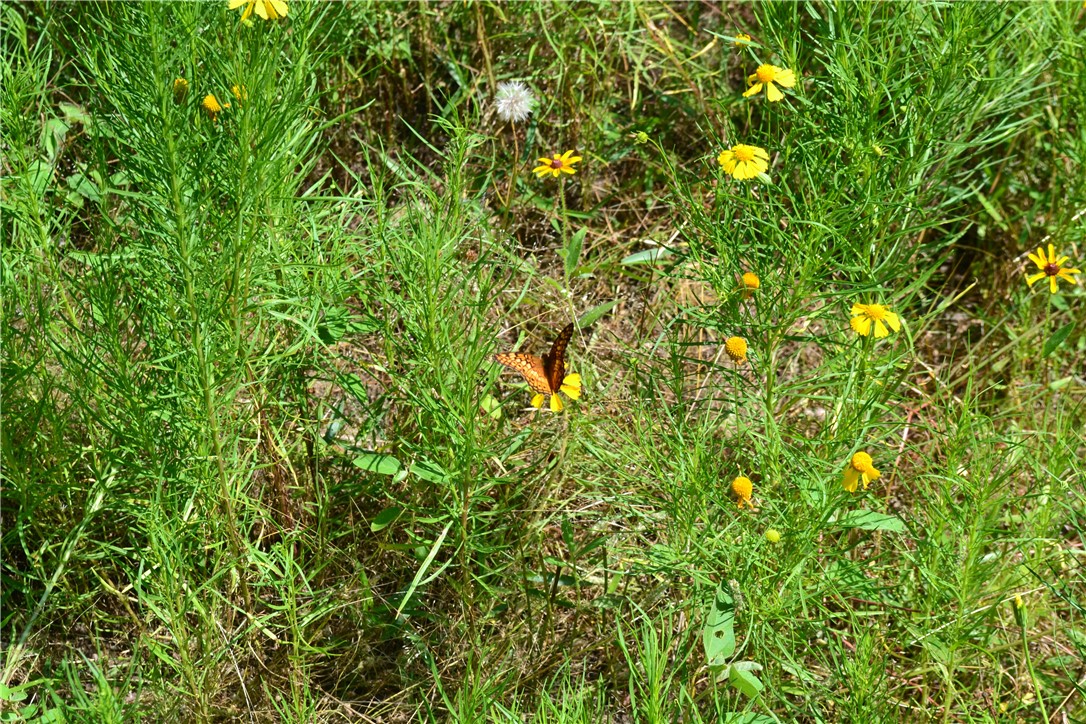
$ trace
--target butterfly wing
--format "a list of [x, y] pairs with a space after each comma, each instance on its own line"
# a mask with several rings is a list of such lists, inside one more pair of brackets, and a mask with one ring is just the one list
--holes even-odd
[[565, 352], [574, 331], [574, 324], [570, 323], [562, 329], [552, 346], [550, 352], [544, 355], [542, 362], [546, 378], [553, 393], [559, 390], [565, 375]]
[[525, 353], [502, 353], [495, 356], [498, 362], [518, 372], [528, 383], [535, 392], [543, 394], [552, 394], [557, 388], [551, 386], [545, 368], [544, 360], [537, 356]]

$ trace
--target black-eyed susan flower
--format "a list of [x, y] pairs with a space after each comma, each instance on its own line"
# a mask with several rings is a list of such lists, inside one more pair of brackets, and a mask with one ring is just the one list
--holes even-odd
[[233, 10], [245, 5], [241, 19], [243, 21], [247, 20], [254, 12], [264, 20], [274, 20], [287, 16], [289, 10], [287, 0], [229, 0], [229, 9]]
[[498, 84], [495, 100], [497, 115], [505, 122], [511, 122], [518, 123], [526, 120], [534, 108], [536, 101], [534, 96], [528, 87], [520, 81], [506, 81]]
[[860, 451], [854, 454], [851, 459], [843, 474], [842, 484], [846, 491], [851, 493], [856, 491], [858, 482], [862, 482], [865, 491], [870, 483], [878, 479], [881, 473], [874, 467], [872, 457], [868, 453]]
[[1069, 260], [1068, 256], [1057, 257], [1053, 245], [1049, 244], [1047, 248], [1047, 257], [1043, 247], [1038, 247], [1036, 254], [1030, 253], [1029, 258], [1041, 271], [1026, 277], [1026, 281], [1029, 286], [1048, 276], [1050, 292], [1054, 294], [1058, 289], [1057, 280], [1061, 278], [1073, 284], [1077, 284], [1078, 280], [1073, 277], [1082, 272], [1078, 269], [1063, 266]]
[[225, 108], [229, 108], [231, 104], [227, 103], [225, 105], [221, 104], [213, 94], [209, 94], [204, 97], [201, 105], [212, 121], [216, 120], [219, 113]]
[[574, 155], [574, 151], [570, 150], [562, 154], [554, 153], [552, 157], [538, 159], [539, 166], [533, 169], [533, 172], [537, 174], [537, 177], [542, 178], [548, 174], [557, 177], [562, 173], [575, 174], [575, 170], [572, 165], [582, 160], [582, 157]]
[[172, 90], [175, 104], [179, 104], [183, 103], [187, 96], [189, 89], [189, 84], [187, 80], [179, 77], [173, 81]]
[[887, 307], [877, 304], [853, 304], [851, 308], [852, 317], [850, 324], [853, 330], [862, 336], [869, 336], [873, 327], [875, 338], [881, 338], [888, 336], [891, 330], [898, 332], [901, 326], [900, 318], [897, 314], [890, 311]]
[[750, 35], [745, 33], [737, 33], [733, 41], [733, 46], [741, 48], [741, 47], [750, 46], [752, 39]]
[[737, 336], [726, 338], [725, 345], [725, 352], [732, 361], [738, 365], [745, 363], [748, 347], [745, 339]]
[[753, 510], [754, 506], [751, 500], [753, 488], [751, 480], [744, 476], [738, 476], [731, 482], [731, 488], [738, 500], [738, 506], [741, 510], [745, 505]]
[[768, 169], [769, 163], [769, 156], [767, 151], [759, 147], [742, 144], [737, 144], [729, 149], [722, 151], [717, 160], [726, 173], [739, 180], [745, 180], [754, 178]]
[[[574, 373], [565, 375], [559, 390], [573, 400], [577, 400], [581, 395], [581, 375]], [[558, 392], [549, 395], [550, 399], [549, 408], [554, 412], [560, 412], [563, 408], [563, 404]], [[537, 409], [541, 408], [548, 395], [541, 393], [537, 393], [531, 401], [531, 405]]]
[[753, 84], [742, 96], [749, 97], [758, 93], [765, 87], [767, 100], [773, 102], [782, 100], [785, 95], [776, 87], [776, 83], [785, 88], [793, 88], [796, 81], [794, 71], [767, 64], [763, 64], [758, 67], [755, 73], [747, 77], [748, 84]]
[[743, 299], [750, 299], [756, 291], [760, 288], [760, 278], [753, 272], [746, 272], [742, 275], [741, 282], [741, 288]]

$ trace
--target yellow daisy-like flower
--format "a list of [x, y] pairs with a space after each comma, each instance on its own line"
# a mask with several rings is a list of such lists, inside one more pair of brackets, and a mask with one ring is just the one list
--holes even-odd
[[1056, 293], [1058, 289], [1057, 279], [1061, 278], [1073, 284], [1077, 284], [1078, 280], [1073, 276], [1082, 272], [1078, 269], [1063, 266], [1069, 260], [1068, 256], [1057, 257], [1053, 245], [1049, 244], [1047, 248], [1047, 257], [1042, 247], [1038, 247], [1036, 254], [1030, 253], [1029, 258], [1041, 271], [1027, 277], [1026, 282], [1031, 288], [1034, 283], [1048, 276], [1050, 293]]
[[227, 103], [225, 105], [221, 104], [213, 94], [206, 95], [201, 104], [205, 111], [213, 122], [217, 119], [217, 115], [225, 108], [229, 108], [231, 104]]
[[233, 10], [245, 5], [241, 20], [246, 21], [254, 12], [264, 20], [275, 20], [288, 15], [288, 5], [286, 0], [229, 0], [229, 9]]
[[753, 510], [754, 506], [751, 500], [753, 487], [750, 479], [744, 476], [738, 476], [731, 482], [731, 489], [738, 499], [738, 506], [741, 510], [745, 505]]
[[745, 338], [734, 336], [726, 339], [725, 344], [725, 352], [737, 365], [745, 363], [748, 347]]
[[180, 104], [184, 102], [189, 90], [189, 84], [187, 80], [179, 77], [173, 83], [172, 87], [175, 104]]
[[737, 144], [729, 149], [722, 151], [717, 160], [726, 173], [739, 180], [745, 180], [753, 178], [766, 171], [769, 165], [769, 156], [767, 151], [759, 147], [742, 144]]
[[747, 272], [742, 275], [741, 286], [742, 296], [745, 300], [751, 298], [756, 290], [760, 289], [760, 278], [753, 272]]
[[767, 64], [758, 66], [756, 72], [748, 77], [748, 84], [753, 84], [742, 96], [747, 97], [758, 94], [765, 86], [767, 99], [771, 102], [781, 101], [784, 96], [775, 84], [788, 88], [794, 87], [796, 80], [794, 71]]
[[862, 481], [864, 490], [868, 488], [869, 483], [878, 479], [881, 474], [873, 465], [873, 460], [869, 454], [861, 451], [854, 454], [843, 474], [842, 483], [845, 490], [851, 493], [856, 491], [858, 482]]
[[736, 47], [744, 47], [750, 45], [752, 39], [750, 35], [745, 33], [737, 33], [732, 44]]
[[[560, 392], [565, 393], [570, 399], [575, 400], [579, 399], [581, 395], [581, 375], [573, 373], [565, 376], [560, 387]], [[558, 393], [550, 394], [550, 410], [554, 412], [560, 412], [563, 408], [563, 404]], [[537, 409], [541, 408], [547, 396], [542, 393], [537, 393], [531, 401], [531, 405]]]
[[557, 177], [562, 173], [575, 174], [575, 170], [572, 165], [582, 160], [582, 157], [574, 155], [574, 151], [570, 150], [562, 154], [554, 153], [552, 157], [538, 159], [539, 166], [533, 169], [533, 172], [537, 174], [537, 177], [542, 178], [548, 174]]
[[862, 336], [868, 336], [874, 327], [874, 337], [881, 338], [888, 336], [891, 330], [898, 332], [901, 326], [900, 318], [897, 314], [892, 312], [885, 306], [876, 304], [853, 304], [851, 308], [852, 318], [850, 324], [853, 330]]

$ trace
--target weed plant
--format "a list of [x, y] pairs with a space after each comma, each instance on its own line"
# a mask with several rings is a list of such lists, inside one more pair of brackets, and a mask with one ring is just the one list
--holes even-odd
[[[5, 721], [998, 722], [1084, 720], [1086, 292], [1073, 269], [1086, 263], [1086, 8], [1079, 3], [333, 3], [329, 2], [3, 4], [2, 162], [2, 553], [0, 717]], [[567, 323], [577, 323], [565, 360], [582, 395], [506, 371], [496, 352], [543, 353]]]

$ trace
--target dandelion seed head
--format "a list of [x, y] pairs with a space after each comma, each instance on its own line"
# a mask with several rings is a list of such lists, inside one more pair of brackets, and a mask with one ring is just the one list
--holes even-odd
[[523, 83], [519, 81], [506, 81], [498, 84], [495, 100], [498, 116], [505, 122], [521, 122], [527, 119], [535, 106], [536, 100], [530, 89]]

